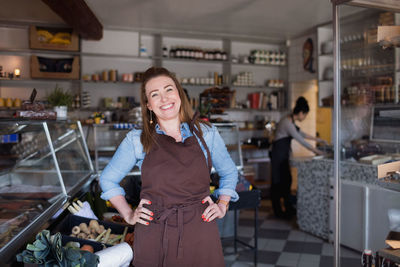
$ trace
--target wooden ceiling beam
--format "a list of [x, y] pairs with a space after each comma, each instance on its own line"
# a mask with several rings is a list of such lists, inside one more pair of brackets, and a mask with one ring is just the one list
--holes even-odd
[[103, 26], [88, 6], [84, 0], [41, 0], [46, 4], [57, 14], [70, 26], [84, 39], [97, 40], [102, 39], [103, 35]]

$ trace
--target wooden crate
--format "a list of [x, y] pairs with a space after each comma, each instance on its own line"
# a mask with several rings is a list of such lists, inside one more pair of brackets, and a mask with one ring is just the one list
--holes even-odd
[[[71, 51], [79, 51], [79, 37], [76, 32], [75, 32], [70, 29], [65, 29], [66, 32], [71, 32], [71, 43], [67, 45], [68, 44], [57, 44], [41, 42], [37, 33], [37, 27], [32, 25], [30, 27], [30, 36], [29, 41], [31, 50], [32, 49], [50, 50]], [[46, 28], [50, 31], [54, 31], [54, 29], [50, 28]], [[62, 29], [56, 29], [62, 31]]]
[[44, 72], [40, 71], [38, 57], [32, 54], [31, 59], [31, 77], [33, 78], [56, 79], [80, 79], [80, 75], [79, 56], [74, 56], [73, 59], [72, 67], [72, 71], [68, 73], [66, 72]]

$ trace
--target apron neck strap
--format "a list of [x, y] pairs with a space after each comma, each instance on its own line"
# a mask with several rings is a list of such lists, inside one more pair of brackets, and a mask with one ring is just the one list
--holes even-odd
[[199, 116], [200, 112], [196, 111], [190, 123], [190, 131], [191, 131], [193, 135], [197, 136], [205, 149], [207, 153], [207, 159], [208, 163], [209, 173], [211, 173], [212, 164], [211, 155], [211, 154], [205, 141], [203, 137], [195, 126], [195, 122]]

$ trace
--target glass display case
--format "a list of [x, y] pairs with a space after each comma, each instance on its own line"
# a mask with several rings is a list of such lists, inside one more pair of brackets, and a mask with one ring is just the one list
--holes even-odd
[[[100, 173], [105, 167], [112, 157], [119, 145], [125, 137], [128, 132], [134, 127], [134, 124], [128, 123], [117, 123], [115, 124], [94, 124], [89, 126], [86, 139], [87, 141], [90, 153], [94, 159], [96, 172]], [[239, 171], [243, 168], [242, 152], [240, 146], [239, 129], [236, 123], [214, 123], [226, 145], [229, 152]], [[128, 175], [140, 175], [140, 171], [135, 167]]]
[[233, 161], [237, 167], [240, 172], [243, 168], [243, 160], [240, 140], [239, 131], [238, 125], [235, 123], [213, 123], [214, 126], [217, 127], [218, 131], [220, 134], [224, 142]]
[[[86, 138], [91, 156], [94, 158], [94, 163], [96, 172], [99, 173], [102, 171], [111, 159], [119, 145], [126, 136], [126, 135], [135, 125], [131, 123], [106, 123], [104, 124], [93, 124], [88, 126], [87, 134]], [[136, 171], [132, 171], [129, 175], [140, 175], [140, 172]]]
[[341, 262], [345, 262], [346, 255], [341, 255], [340, 246], [346, 246], [360, 252], [360, 259], [365, 248], [376, 252], [382, 248], [386, 247], [385, 240], [390, 230], [389, 210], [394, 209], [400, 210], [400, 194], [394, 190], [389, 190], [379, 185], [378, 176], [382, 164], [397, 160], [400, 149], [398, 135], [400, 129], [398, 111], [399, 107], [400, 41], [400, 3], [392, 0], [333, 0], [334, 76], [334, 134], [334, 163], [331, 180], [333, 201], [330, 205], [329, 217], [334, 241], [334, 266], [341, 266]]
[[73, 123], [67, 122], [16, 121], [0, 121], [0, 251], [0, 259], [6, 259], [11, 258], [24, 243], [46, 223], [50, 221], [51, 217], [62, 208], [69, 197], [73, 196], [95, 178], [93, 174], [94, 170], [90, 158], [80, 122]]

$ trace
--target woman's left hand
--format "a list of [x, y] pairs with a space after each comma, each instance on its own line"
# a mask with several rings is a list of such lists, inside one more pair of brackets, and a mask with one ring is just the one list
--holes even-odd
[[216, 218], [222, 218], [225, 216], [226, 212], [226, 206], [222, 204], [220, 205], [214, 203], [210, 196], [208, 196], [202, 200], [202, 203], [208, 202], [210, 204], [209, 205], [205, 210], [202, 215], [202, 219], [206, 222], [210, 222]]

